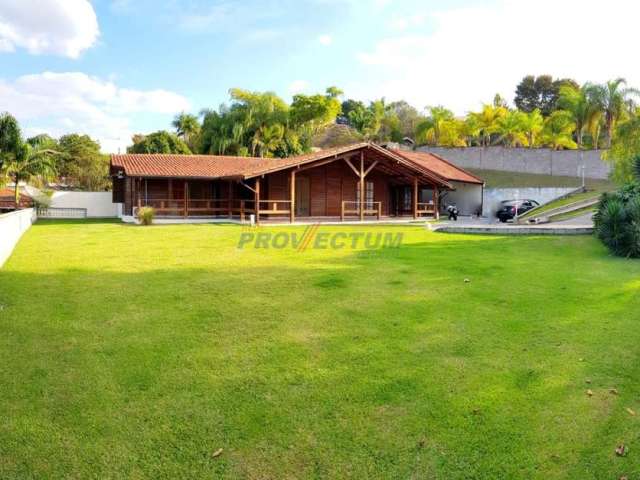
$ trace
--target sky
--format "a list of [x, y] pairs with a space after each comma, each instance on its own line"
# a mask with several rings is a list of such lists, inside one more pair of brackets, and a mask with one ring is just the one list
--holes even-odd
[[345, 97], [368, 101], [384, 96], [389, 101], [405, 99], [421, 111], [431, 105], [443, 105], [461, 115], [491, 101], [496, 92], [511, 102], [517, 82], [527, 74], [550, 74], [555, 77], [597, 82], [624, 76], [632, 86], [640, 86], [640, 64], [637, 53], [637, 20], [640, 16], [640, 2], [629, 0], [446, 0], [0, 0], [0, 111], [8, 111], [18, 118], [27, 136], [45, 132], [55, 137], [72, 132], [85, 133], [99, 140], [105, 153], [125, 149], [133, 134], [171, 128], [172, 116], [182, 111], [194, 113], [228, 102], [228, 90], [235, 87], [257, 91], [273, 91], [289, 101], [294, 93], [317, 93], [334, 84], [345, 92]]

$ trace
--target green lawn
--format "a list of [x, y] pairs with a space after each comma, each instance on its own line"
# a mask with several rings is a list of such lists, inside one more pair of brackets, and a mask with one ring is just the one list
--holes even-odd
[[[612, 258], [594, 238], [463, 236], [429, 233], [419, 226], [367, 228], [406, 234], [402, 247], [383, 250], [292, 250], [236, 249], [241, 227], [203, 225], [136, 227], [115, 223], [39, 222], [25, 235], [0, 276], [0, 478], [242, 478], [473, 479], [496, 478], [577, 479], [637, 478], [640, 473], [640, 262]], [[630, 449], [627, 457], [617, 458], [613, 450], [622, 442]], [[353, 232], [357, 227], [321, 227], [321, 231]], [[299, 226], [261, 231], [303, 231]]]

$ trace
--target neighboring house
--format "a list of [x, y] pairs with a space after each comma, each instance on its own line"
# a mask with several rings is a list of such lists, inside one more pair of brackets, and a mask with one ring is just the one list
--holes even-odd
[[459, 186], [479, 191], [478, 202], [467, 214], [481, 208], [483, 181], [435, 155], [387, 149], [371, 143], [360, 143], [349, 146], [329, 149], [284, 159], [201, 155], [130, 154], [112, 155], [110, 171], [113, 178], [113, 202], [122, 203], [124, 216], [133, 216], [137, 207], [152, 206], [159, 216], [244, 218], [253, 213], [257, 220], [286, 218], [292, 222], [296, 220], [377, 219], [384, 217], [437, 217], [440, 210], [439, 201], [444, 192], [454, 192]]
[[[4, 188], [0, 189], [0, 211], [13, 210], [15, 209], [15, 186], [10, 188]], [[23, 187], [19, 187], [20, 190], [19, 195], [19, 208], [29, 208], [33, 206], [33, 198], [25, 192]]]

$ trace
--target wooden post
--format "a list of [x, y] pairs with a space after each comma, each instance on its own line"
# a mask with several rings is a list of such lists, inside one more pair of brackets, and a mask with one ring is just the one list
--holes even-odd
[[434, 215], [436, 220], [439, 220], [439, 215], [440, 217], [439, 210], [439, 190], [438, 186], [434, 184], [434, 207], [435, 211]]
[[255, 201], [255, 215], [256, 225], [260, 224], [260, 190], [260, 178], [256, 176], [255, 185], [255, 197], [254, 195]]
[[232, 219], [232, 215], [233, 213], [232, 209], [233, 189], [233, 182], [230, 180], [228, 183], [228, 215], [229, 219]]
[[382, 202], [377, 202], [377, 220], [379, 221], [381, 217]]
[[290, 175], [290, 223], [294, 223], [295, 219], [295, 171], [296, 170], [292, 169]]
[[183, 214], [184, 218], [187, 218], [188, 214], [188, 181], [184, 179], [184, 186], [183, 199], [184, 203], [183, 208]]
[[364, 167], [364, 152], [361, 151], [360, 156], [360, 200], [359, 204], [360, 214], [360, 221], [364, 221], [364, 213], [365, 191], [366, 193], [364, 178], [365, 178]]
[[243, 222], [244, 222], [245, 212], [244, 213], [245, 207], [245, 202], [246, 201], [242, 200], [240, 202], [240, 221]]
[[140, 209], [141, 205], [141, 194], [140, 190], [141, 179], [137, 178], [139, 179], [136, 179], [136, 191], [137, 201], [137, 205]]
[[417, 207], [418, 201], [418, 178], [414, 176], [413, 191], [413, 218], [417, 220], [418, 214], [418, 205]]

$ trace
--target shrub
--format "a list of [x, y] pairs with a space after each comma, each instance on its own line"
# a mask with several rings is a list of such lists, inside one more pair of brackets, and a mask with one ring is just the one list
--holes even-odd
[[154, 208], [150, 207], [139, 207], [136, 212], [136, 216], [141, 225], [151, 225], [153, 222], [155, 216], [155, 212]]
[[594, 218], [596, 235], [609, 249], [613, 253], [619, 256], [640, 258], [640, 183], [632, 182], [613, 193], [605, 193], [601, 198], [597, 212]]

